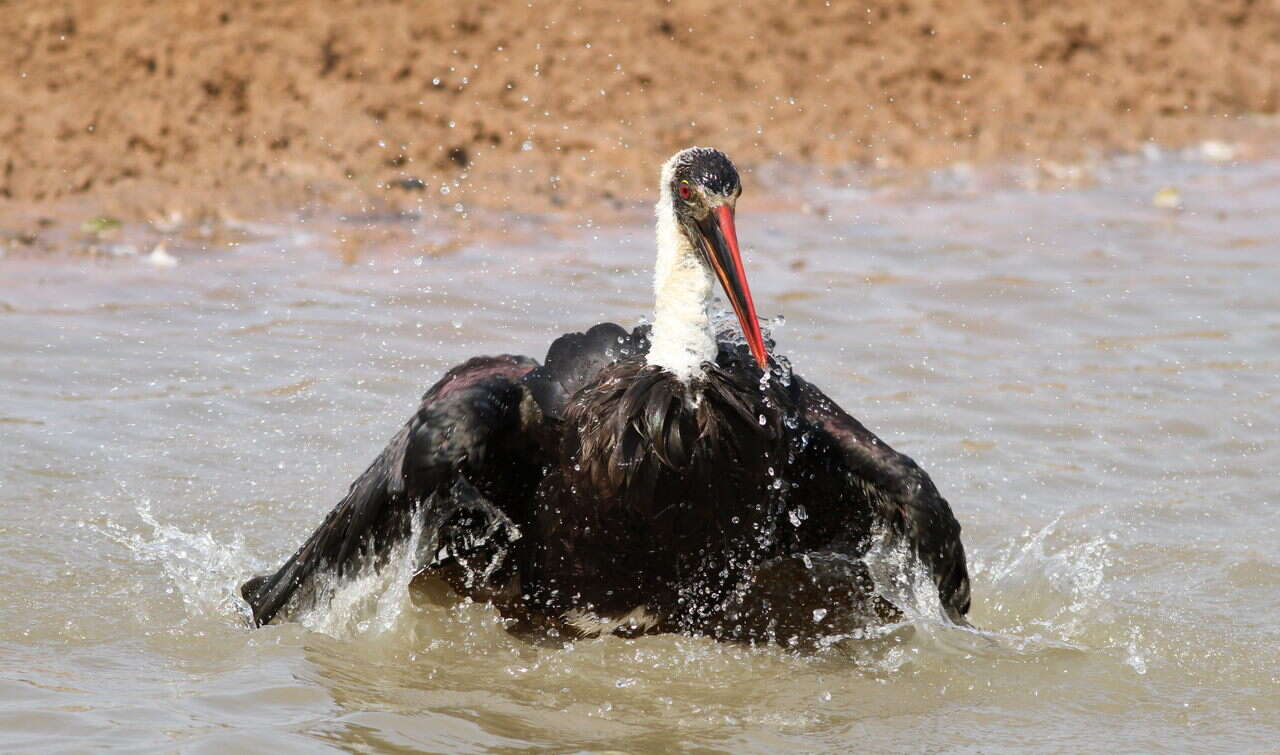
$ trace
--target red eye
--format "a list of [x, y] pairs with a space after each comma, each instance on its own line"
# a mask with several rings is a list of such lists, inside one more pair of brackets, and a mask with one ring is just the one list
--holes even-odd
[[681, 184], [678, 188], [678, 193], [681, 198], [687, 200], [691, 198], [692, 194], [692, 190], [688, 184]]

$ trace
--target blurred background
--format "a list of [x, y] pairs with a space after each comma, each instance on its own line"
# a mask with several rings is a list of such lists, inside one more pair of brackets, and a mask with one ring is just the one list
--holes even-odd
[[[960, 0], [564, 3], [131, 0], [0, 0], [0, 750], [456, 752], [1274, 752], [1280, 733], [1280, 222], [1280, 0]], [[237, 586], [284, 560], [338, 500], [445, 369], [479, 353], [519, 352], [540, 359], [555, 336], [610, 320], [632, 327], [651, 313], [654, 187], [662, 160], [690, 143], [721, 147], [739, 164], [745, 191], [736, 214], [753, 295], [781, 354], [877, 434], [926, 468], [962, 523], [973, 586], [972, 630], [946, 623], [927, 589], [900, 605], [908, 620], [804, 652], [670, 636], [537, 644], [510, 636], [491, 608], [408, 587], [409, 559], [352, 582], [329, 605], [250, 631]]]
[[692, 0], [677, 2], [292, 2], [0, 0], [0, 198], [39, 202], [79, 195], [158, 212], [206, 203], [261, 210], [266, 199], [288, 208], [309, 196], [343, 198], [450, 189], [449, 202], [539, 210], [577, 203], [644, 198], [661, 158], [688, 144], [714, 144], [749, 166], [773, 159], [837, 172], [853, 164], [888, 169], [1019, 157], [1061, 163], [1154, 143], [1166, 148], [1274, 130], [1280, 92], [1280, 6], [1273, 0], [1136, 0], [1119, 7], [1107, 0], [1064, 3], [1034, 0], [791, 0], [751, 3]]

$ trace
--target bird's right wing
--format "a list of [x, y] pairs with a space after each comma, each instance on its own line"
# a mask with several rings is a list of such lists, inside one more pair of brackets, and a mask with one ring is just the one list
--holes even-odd
[[315, 572], [332, 569], [339, 577], [351, 574], [370, 559], [376, 562], [410, 533], [412, 514], [421, 517], [424, 540], [448, 549], [448, 534], [466, 535], [451, 518], [463, 517], [471, 531], [516, 526], [536, 484], [543, 461], [539, 450], [547, 445], [539, 436], [542, 415], [522, 379], [538, 365], [528, 357], [506, 356], [475, 358], [453, 369], [425, 394], [419, 408], [300, 548], [277, 572], [251, 579], [240, 588], [257, 624], [267, 624]]
[[930, 571], [945, 609], [954, 621], [962, 621], [970, 603], [970, 588], [964, 549], [960, 537], [960, 524], [928, 475], [911, 458], [891, 448], [812, 384], [793, 374], [791, 389], [798, 415], [796, 464], [788, 476], [797, 484], [795, 499], [809, 502], [806, 548], [820, 548], [851, 534], [858, 537], [881, 530], [893, 543], [906, 545]]

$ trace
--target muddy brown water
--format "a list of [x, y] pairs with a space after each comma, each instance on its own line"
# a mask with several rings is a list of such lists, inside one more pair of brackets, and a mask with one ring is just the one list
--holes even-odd
[[[1223, 166], [1169, 159], [1111, 164], [1093, 188], [1064, 192], [976, 187], [957, 171], [910, 195], [855, 189], [814, 193], [815, 212], [739, 212], [752, 286], [762, 312], [786, 314], [774, 334], [799, 371], [928, 469], [959, 515], [971, 557], [974, 632], [944, 626], [926, 608], [909, 607], [910, 627], [807, 654], [676, 636], [593, 640], [548, 648], [508, 636], [490, 609], [404, 588], [394, 572], [352, 588], [327, 613], [254, 631], [246, 628], [234, 589], [248, 575], [276, 564], [312, 529], [444, 369], [474, 353], [518, 350], [538, 356], [555, 335], [609, 318], [630, 325], [648, 312], [652, 239], [647, 225], [546, 236], [529, 220], [507, 240], [433, 250], [430, 219], [319, 220], [249, 228], [236, 246], [170, 242], [176, 266], [155, 266], [143, 256], [4, 255], [0, 269], [0, 749], [298, 750], [581, 751], [1117, 750], [1272, 751], [1280, 740], [1280, 163]], [[381, 252], [362, 256], [336, 238], [392, 228]], [[1181, 210], [1152, 206], [1162, 185], [1177, 186]]]

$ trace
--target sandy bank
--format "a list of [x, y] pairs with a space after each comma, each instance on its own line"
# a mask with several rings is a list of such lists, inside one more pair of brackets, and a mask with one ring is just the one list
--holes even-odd
[[271, 2], [77, 0], [55, 3], [0, 1], [0, 197], [29, 204], [79, 196], [94, 203], [158, 211], [207, 202], [244, 208], [366, 196], [428, 197], [488, 206], [543, 209], [601, 199], [628, 200], [648, 191], [657, 162], [675, 148], [693, 143], [715, 143], [747, 165], [769, 159], [816, 163], [896, 166], [1026, 155], [1068, 160], [1096, 148], [1132, 148], [1151, 138], [1169, 144], [1216, 136], [1239, 113], [1276, 113], [1280, 91], [1280, 3], [1242, 0], [1139, 0], [1119, 6], [1104, 0], [1068, 4], [1019, 0], [804, 2], [549, 3]]

